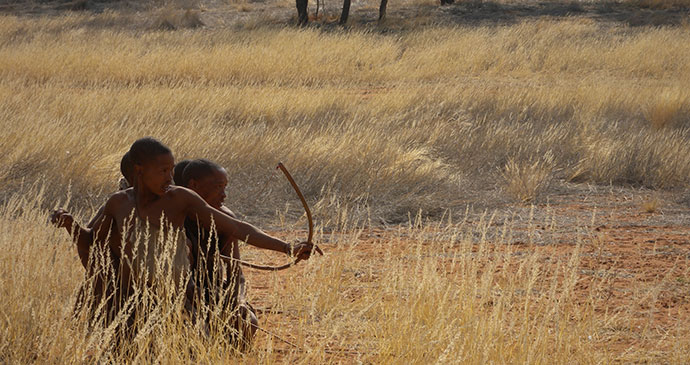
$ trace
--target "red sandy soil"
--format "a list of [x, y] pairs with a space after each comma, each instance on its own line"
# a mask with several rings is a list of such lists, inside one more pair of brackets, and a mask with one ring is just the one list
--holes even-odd
[[[516, 233], [510, 241], [516, 254], [540, 251], [544, 261], [570, 257], [580, 240], [580, 278], [574, 291], [582, 303], [589, 301], [593, 292], [596, 300], [595, 316], [605, 324], [592, 340], [595, 348], [625, 362], [632, 353], [645, 354], [658, 353], [657, 359], [663, 362], [674, 343], [664, 337], [673, 332], [678, 323], [687, 322], [690, 311], [690, 275], [688, 271], [688, 260], [690, 256], [690, 207], [677, 195], [625, 189], [579, 187], [574, 189], [570, 186], [565, 193], [551, 195], [548, 202], [532, 207], [513, 206], [498, 209], [493, 225], [500, 231], [503, 224], [512, 224]], [[365, 230], [359, 237], [357, 252], [368, 260], [381, 260], [385, 252], [385, 245], [380, 244], [390, 238], [405, 244], [397, 227], [381, 227]], [[270, 294], [265, 283], [272, 274], [246, 270], [250, 294], [257, 307], [262, 307]], [[278, 324], [282, 332], [298, 319], [297, 314], [268, 312], [261, 315], [261, 323], [268, 329]], [[328, 253], [334, 253], [344, 248], [328, 243], [330, 235], [324, 235], [321, 246]], [[355, 355], [346, 353], [334, 356], [333, 361], [355, 361]], [[465, 218], [468, 227], [478, 222], [480, 214], [470, 215]], [[275, 348], [289, 350], [289, 346], [273, 338]], [[258, 334], [258, 344], [270, 340], [266, 334]], [[288, 333], [275, 333], [293, 341], [299, 341]], [[625, 319], [624, 324], [614, 319], [616, 312]], [[648, 209], [646, 203], [656, 201], [656, 206]], [[285, 278], [290, 274], [282, 272], [274, 275]], [[595, 291], [590, 290], [590, 285], [598, 285]], [[246, 248], [245, 252], [252, 256], [251, 249]], [[302, 266], [290, 270], [300, 271]]]

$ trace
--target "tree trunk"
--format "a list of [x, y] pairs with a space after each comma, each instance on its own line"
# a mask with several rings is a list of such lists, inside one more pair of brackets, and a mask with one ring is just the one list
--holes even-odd
[[378, 20], [380, 21], [384, 21], [386, 17], [386, 9], [388, 0], [381, 0], [379, 11], [379, 16]]
[[343, 3], [343, 7], [341, 15], [339, 22], [340, 25], [345, 25], [347, 22], [349, 14], [351, 2], [351, 0], [344, 0]]
[[296, 5], [298, 13], [298, 24], [301, 25], [306, 25], [308, 22], [308, 0], [296, 0]]

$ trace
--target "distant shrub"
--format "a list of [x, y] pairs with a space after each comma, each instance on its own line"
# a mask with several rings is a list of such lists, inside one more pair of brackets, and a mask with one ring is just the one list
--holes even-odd
[[176, 9], [168, 7], [162, 10], [158, 17], [153, 24], [154, 29], [167, 30], [172, 30], [190, 28], [197, 28], [203, 26], [204, 24], [201, 19], [199, 10], [190, 9]]

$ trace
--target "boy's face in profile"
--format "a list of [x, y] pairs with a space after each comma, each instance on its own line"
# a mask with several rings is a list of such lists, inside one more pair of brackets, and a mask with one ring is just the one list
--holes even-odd
[[228, 183], [228, 177], [225, 169], [220, 169], [218, 170], [214, 170], [214, 172], [199, 179], [192, 179], [188, 185], [193, 190], [198, 194], [211, 206], [217, 209], [220, 209], [226, 197], [225, 190]]

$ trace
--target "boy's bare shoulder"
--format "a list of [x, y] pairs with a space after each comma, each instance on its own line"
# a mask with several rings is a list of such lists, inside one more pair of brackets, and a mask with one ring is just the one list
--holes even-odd
[[106, 210], [109, 207], [113, 207], [130, 202], [133, 198], [133, 188], [129, 188], [127, 189], [118, 191], [112, 194], [108, 199], [106, 203]]
[[111, 201], [115, 203], [119, 202], [128, 201], [130, 198], [133, 188], [129, 188], [127, 189], [118, 191], [109, 196], [108, 202], [112, 202]]
[[190, 189], [181, 186], [171, 185], [166, 192], [166, 196], [173, 199], [189, 199], [198, 195]]

